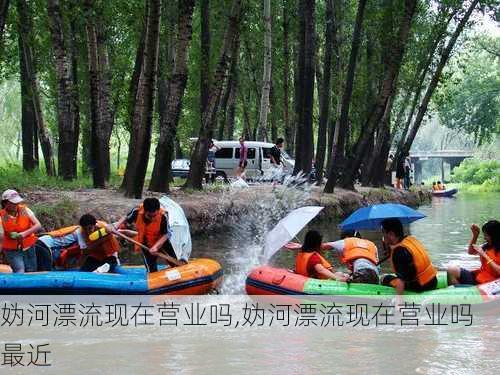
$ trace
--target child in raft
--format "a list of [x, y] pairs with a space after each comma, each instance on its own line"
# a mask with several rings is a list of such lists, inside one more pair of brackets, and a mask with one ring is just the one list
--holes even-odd
[[320, 254], [322, 242], [322, 237], [320, 233], [314, 230], [311, 230], [306, 233], [304, 241], [300, 250], [296, 257], [295, 268], [295, 272], [304, 276], [319, 279], [331, 279], [339, 281], [346, 281], [349, 279], [349, 275], [339, 272], [334, 272], [331, 264], [322, 256]]
[[481, 265], [479, 269], [470, 271], [458, 266], [449, 266], [447, 270], [448, 276], [448, 283], [453, 285], [458, 284], [466, 284], [473, 285], [485, 283], [495, 280], [500, 277], [500, 222], [496, 220], [491, 220], [483, 225], [482, 230], [486, 242], [482, 245], [476, 244], [481, 229], [474, 223], [471, 227], [472, 237], [469, 243], [468, 254], [480, 256]]

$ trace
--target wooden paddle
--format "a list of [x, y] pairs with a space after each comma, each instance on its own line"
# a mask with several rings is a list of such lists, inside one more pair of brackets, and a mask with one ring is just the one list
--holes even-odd
[[[164, 259], [170, 264], [172, 264], [176, 266], [181, 266], [187, 263], [178, 260], [166, 254], [159, 251], [156, 253], [151, 253], [152, 255], [156, 255]], [[117, 231], [113, 231], [113, 235], [114, 234], [148, 251], [149, 252], [151, 252], [151, 249], [139, 242]]]

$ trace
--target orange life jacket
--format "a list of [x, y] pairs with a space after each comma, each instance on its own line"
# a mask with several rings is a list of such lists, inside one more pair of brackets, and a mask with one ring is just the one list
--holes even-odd
[[[33, 224], [28, 214], [27, 206], [19, 204], [17, 207], [17, 216], [14, 217], [8, 214], [5, 209], [0, 210], [0, 215], [3, 227], [4, 234], [3, 239], [3, 250], [17, 250], [19, 243], [17, 239], [15, 240], [9, 237], [11, 232], [22, 232], [27, 230], [33, 226]], [[32, 247], [35, 243], [38, 237], [33, 233], [22, 240], [21, 246], [23, 250]]]
[[[416, 271], [416, 280], [404, 280], [407, 281], [416, 281], [422, 286], [429, 282], [437, 275], [437, 271], [432, 264], [427, 252], [424, 246], [413, 236], [407, 236], [400, 242], [392, 247], [393, 250], [399, 247], [404, 248], [409, 251], [413, 259], [413, 263], [415, 267]], [[396, 272], [392, 259], [395, 251], [391, 251], [391, 261], [393, 269]]]
[[[81, 250], [78, 242], [76, 242], [64, 248], [55, 262], [55, 266], [65, 268], [71, 268], [77, 264], [79, 259], [81, 255]], [[76, 231], [80, 226], [76, 225], [56, 229], [46, 234], [52, 237], [62, 237], [70, 234]]]
[[[154, 245], [163, 235], [161, 232], [161, 223], [162, 217], [165, 213], [164, 209], [161, 207], [151, 222], [146, 222], [144, 219], [144, 213], [145, 213], [142, 203], [139, 207], [139, 210], [135, 224], [138, 232], [137, 237], [137, 241], [150, 247]], [[136, 252], [140, 252], [141, 248], [137, 245], [135, 245], [134, 248]]]
[[442, 184], [438, 184], [437, 186], [437, 190], [444, 190], [444, 188]]
[[315, 254], [319, 256], [321, 263], [325, 268], [329, 269], [333, 266], [322, 256], [317, 252], [305, 252], [301, 251], [296, 255], [295, 271], [296, 273], [307, 277], [311, 277], [324, 279], [323, 275], [317, 275], [315, 272], [313, 275], [309, 274], [308, 269], [308, 264], [311, 257]]
[[[117, 240], [114, 235], [109, 234], [99, 239], [101, 242], [96, 246], [89, 250], [88, 255], [98, 260], [102, 261], [111, 256], [120, 250], [120, 246]], [[107, 224], [103, 221], [99, 221], [98, 219], [97, 224], [97, 228], [104, 228]], [[86, 238], [89, 247], [93, 242]]]
[[376, 246], [373, 242], [355, 237], [344, 238], [344, 247], [343, 254], [341, 258], [341, 262], [345, 264], [352, 264], [356, 259], [363, 258], [368, 260], [377, 265], [378, 261], [378, 251]]
[[[480, 260], [481, 262], [481, 268], [475, 271], [476, 281], [478, 284], [486, 283], [497, 279], [500, 276], [497, 276], [491, 266], [487, 264], [487, 260], [482, 256]], [[488, 248], [485, 252], [491, 260], [492, 259], [496, 264], [500, 264], [500, 251], [497, 251], [493, 248]]]
[[76, 231], [79, 227], [78, 225], [72, 225], [74, 226], [70, 226], [53, 230], [54, 231], [47, 232], [46, 234], [52, 237], [62, 237], [72, 233]]

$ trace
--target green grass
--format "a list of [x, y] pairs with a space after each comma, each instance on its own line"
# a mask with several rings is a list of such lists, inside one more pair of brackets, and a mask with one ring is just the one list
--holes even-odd
[[[52, 176], [47, 176], [45, 172], [41, 170], [37, 170], [29, 172], [23, 171], [20, 165], [8, 164], [6, 165], [0, 166], [0, 191], [3, 191], [7, 189], [14, 189], [20, 191], [31, 190], [39, 188], [43, 188], [53, 190], [74, 190], [93, 187], [92, 178], [90, 175], [79, 175], [77, 179], [70, 181], [66, 181], [61, 178]], [[112, 173], [110, 183], [110, 187], [117, 187], [121, 183], [122, 177]]]

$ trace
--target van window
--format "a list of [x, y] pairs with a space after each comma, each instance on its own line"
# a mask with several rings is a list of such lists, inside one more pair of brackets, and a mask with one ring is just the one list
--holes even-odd
[[[247, 159], [255, 159], [256, 149], [254, 148], [248, 148]], [[240, 148], [236, 148], [235, 151], [235, 158], [238, 159], [240, 158]]]
[[233, 148], [221, 148], [220, 150], [216, 151], [215, 156], [216, 158], [223, 159], [231, 159], [233, 156]]
[[271, 148], [262, 148], [263, 152], [263, 158], [266, 159], [270, 159], [271, 152]]

